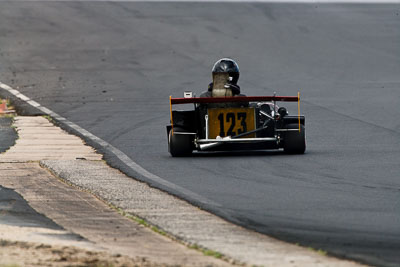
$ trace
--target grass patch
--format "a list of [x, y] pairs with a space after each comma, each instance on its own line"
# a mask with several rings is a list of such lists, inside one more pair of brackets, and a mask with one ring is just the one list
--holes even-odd
[[329, 253], [326, 251], [321, 249], [317, 249], [310, 247], [308, 247], [308, 250], [315, 252], [316, 252], [321, 255], [324, 256], [325, 256]]
[[48, 115], [43, 115], [42, 117], [46, 119], [50, 122], [54, 123], [54, 121], [52, 117]]
[[7, 113], [5, 114], [0, 114], [1, 117], [12, 118], [13, 118], [17, 115], [14, 113]]
[[211, 256], [217, 258], [217, 259], [221, 259], [225, 256], [221, 253], [213, 250], [203, 248], [196, 244], [191, 244], [193, 245], [188, 246], [189, 248], [197, 250], [203, 253], [203, 255], [207, 256]]
[[223, 256], [223, 254], [219, 253], [219, 252], [207, 249], [206, 248], [203, 252], [204, 255], [209, 256], [216, 257], [214, 258], [221, 259]]
[[117, 211], [122, 215], [138, 223], [139, 224], [144, 226], [150, 229], [155, 232], [164, 236], [169, 236], [166, 232], [156, 226], [153, 225], [149, 223], [145, 220], [139, 217], [128, 214], [124, 211], [123, 210], [112, 205], [110, 205], [111, 207]]

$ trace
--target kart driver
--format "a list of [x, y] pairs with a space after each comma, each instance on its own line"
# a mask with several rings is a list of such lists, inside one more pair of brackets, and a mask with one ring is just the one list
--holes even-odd
[[[215, 63], [212, 69], [212, 74], [213, 82], [209, 84], [207, 91], [202, 93], [199, 97], [221, 97], [242, 96], [246, 96], [240, 93], [240, 87], [237, 83], [240, 75], [238, 64], [233, 60], [229, 58], [222, 58]], [[232, 102], [230, 103], [218, 103], [202, 104], [200, 105], [202, 109], [221, 107], [246, 107], [250, 104], [247, 102]]]
[[240, 87], [237, 83], [239, 78], [239, 68], [237, 64], [234, 60], [227, 58], [222, 58], [215, 63], [212, 69], [213, 82], [209, 84], [207, 91], [202, 93], [199, 97], [214, 97], [235, 96], [240, 95]]

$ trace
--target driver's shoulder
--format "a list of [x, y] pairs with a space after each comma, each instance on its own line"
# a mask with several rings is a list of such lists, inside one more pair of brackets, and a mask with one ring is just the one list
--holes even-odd
[[204, 91], [206, 92], [202, 92], [200, 95], [200, 97], [212, 97], [212, 92], [208, 91]]
[[236, 94], [235, 97], [240, 97], [244, 96], [245, 97], [247, 95], [243, 94]]

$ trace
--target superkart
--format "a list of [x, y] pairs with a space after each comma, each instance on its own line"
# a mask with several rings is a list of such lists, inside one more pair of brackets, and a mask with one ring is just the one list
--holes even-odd
[[[169, 153], [174, 157], [191, 155], [194, 150], [201, 151], [221, 151], [244, 150], [283, 149], [285, 153], [296, 154], [303, 154], [306, 149], [305, 126], [305, 117], [300, 114], [300, 95], [294, 96], [252, 96], [210, 97], [193, 97], [193, 92], [185, 92], [183, 98], [170, 98], [170, 123], [167, 127]], [[277, 101], [298, 102], [298, 115], [289, 115], [286, 108], [277, 106]], [[173, 106], [179, 104], [193, 104], [194, 108], [190, 110], [173, 110]]]

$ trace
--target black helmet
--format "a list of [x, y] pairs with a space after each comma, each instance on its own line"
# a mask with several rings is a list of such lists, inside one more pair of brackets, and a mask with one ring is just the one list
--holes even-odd
[[237, 84], [239, 78], [239, 74], [240, 74], [238, 65], [234, 60], [227, 58], [223, 58], [219, 60], [214, 64], [212, 71], [213, 75], [215, 73], [228, 73], [231, 78], [232, 76], [232, 84]]

